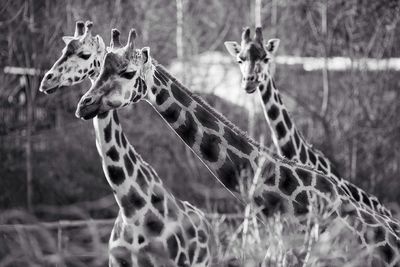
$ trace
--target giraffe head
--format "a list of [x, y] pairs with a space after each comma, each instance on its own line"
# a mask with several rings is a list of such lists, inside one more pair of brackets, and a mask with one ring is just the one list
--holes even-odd
[[125, 46], [121, 46], [119, 39], [119, 31], [113, 28], [112, 33], [112, 40], [109, 48], [107, 48], [107, 53], [104, 59], [104, 64], [99, 76], [88, 92], [81, 98], [76, 112], [76, 116], [85, 119], [90, 119], [99, 114], [107, 111], [125, 106], [131, 103], [137, 102], [145, 97], [147, 93], [147, 87], [143, 79], [143, 71], [151, 64], [150, 55], [150, 49], [147, 47], [140, 49], [135, 49], [136, 30], [132, 29], [129, 34], [128, 41]]
[[251, 40], [250, 33], [250, 29], [246, 28], [243, 30], [241, 44], [234, 41], [225, 42], [225, 45], [229, 53], [234, 56], [238, 63], [242, 74], [242, 88], [248, 93], [253, 93], [261, 82], [266, 79], [269, 74], [269, 69], [268, 71], [269, 64], [278, 48], [280, 40], [278, 39], [270, 39], [268, 42], [264, 43], [262, 33], [262, 28], [257, 26], [254, 38]]
[[93, 22], [88, 21], [84, 24], [81, 20], [76, 23], [75, 33], [74, 36], [64, 36], [65, 48], [63, 49], [61, 57], [57, 60], [49, 71], [45, 75], [41, 82], [39, 90], [47, 94], [52, 93], [62, 86], [70, 86], [82, 82], [87, 77], [92, 77], [98, 73], [100, 69], [100, 63], [105, 52], [105, 46], [103, 40], [99, 35], [93, 36], [91, 32]]

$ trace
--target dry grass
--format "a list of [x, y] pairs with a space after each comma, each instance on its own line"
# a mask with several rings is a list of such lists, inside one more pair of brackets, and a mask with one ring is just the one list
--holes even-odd
[[[231, 267], [242, 266], [248, 267], [263, 266], [367, 266], [367, 256], [360, 246], [340, 223], [330, 220], [328, 216], [317, 216], [309, 214], [305, 219], [307, 223], [306, 230], [301, 230], [295, 221], [277, 213], [266, 221], [262, 222], [255, 217], [256, 211], [249, 205], [243, 213], [232, 216], [217, 214], [210, 218], [218, 237], [218, 248], [221, 259], [219, 266]], [[42, 224], [33, 217], [26, 213], [14, 210], [0, 214], [0, 225], [14, 225], [9, 227], [0, 226], [0, 267], [39, 266], [107, 266], [108, 259], [107, 250], [108, 239], [113, 225], [113, 220], [103, 221], [88, 221], [80, 223], [67, 223], [62, 227], [50, 224]], [[20, 226], [25, 223], [30, 226]]]

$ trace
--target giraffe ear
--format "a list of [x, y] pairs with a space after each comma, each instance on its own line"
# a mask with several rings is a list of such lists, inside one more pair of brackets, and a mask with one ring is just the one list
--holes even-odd
[[239, 53], [241, 49], [241, 47], [237, 42], [233, 41], [227, 41], [225, 42], [224, 43], [224, 44], [229, 53], [233, 56], [236, 57]]
[[73, 39], [75, 38], [71, 36], [63, 36], [62, 39], [63, 40], [65, 44], [67, 44]]
[[280, 41], [280, 39], [272, 39], [268, 40], [265, 46], [267, 52], [272, 53], [270, 54], [275, 54], [278, 49]]
[[150, 55], [150, 48], [148, 47], [143, 47], [141, 50], [142, 55], [143, 59], [143, 64], [145, 64], [149, 61]]

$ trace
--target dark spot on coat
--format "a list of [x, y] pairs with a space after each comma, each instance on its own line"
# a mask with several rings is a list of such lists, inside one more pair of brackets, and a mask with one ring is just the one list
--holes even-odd
[[119, 126], [119, 119], [117, 111], [114, 110], [113, 113], [113, 118], [117, 126], [118, 124]]
[[167, 245], [169, 253], [170, 260], [171, 259], [175, 259], [177, 255], [178, 251], [178, 242], [176, 237], [174, 236], [176, 235], [171, 235], [167, 240]]
[[171, 124], [176, 122], [178, 119], [181, 113], [182, 108], [177, 104], [176, 103], [172, 103], [165, 111], [160, 112], [161, 116], [169, 123]]
[[297, 179], [294, 175], [292, 171], [288, 168], [284, 166], [281, 166], [280, 169], [280, 173], [279, 188], [283, 193], [287, 195], [291, 195], [297, 188], [300, 185]]
[[210, 162], [214, 162], [218, 161], [220, 149], [221, 140], [218, 136], [210, 134], [208, 134], [204, 132], [202, 140], [200, 144], [200, 151], [202, 155], [203, 156], [201, 157]]
[[275, 102], [279, 103], [278, 96], [277, 92], [274, 92], [274, 98]]
[[351, 184], [348, 184], [348, 189], [349, 189], [351, 194], [354, 199], [358, 202], [360, 201], [360, 197], [358, 192], [358, 188], [357, 188]]
[[195, 140], [197, 133], [198, 127], [192, 116], [189, 112], [186, 112], [185, 115], [186, 116], [185, 123], [179, 126], [176, 130], [177, 133], [189, 147], [192, 147], [195, 141]]
[[278, 139], [281, 139], [285, 137], [286, 133], [287, 132], [283, 122], [281, 120], [278, 124], [277, 122], [276, 128], [275, 126], [276, 130]]
[[320, 191], [321, 192], [331, 194], [334, 192], [332, 183], [328, 180], [326, 176], [323, 176], [318, 174], [316, 178], [316, 189]]
[[126, 169], [129, 176], [131, 176], [133, 173], [133, 165], [128, 155], [129, 154], [125, 154], [123, 158], [124, 160], [124, 165]]
[[164, 75], [158, 71], [156, 69], [154, 72], [155, 77], [165, 86], [166, 86], [169, 79]]
[[157, 95], [156, 96], [156, 104], [158, 105], [162, 105], [170, 96], [168, 91], [164, 89], [161, 89]]
[[150, 210], [143, 216], [145, 216], [144, 221], [144, 226], [147, 231], [148, 234], [152, 236], [159, 236], [162, 232], [164, 228], [164, 223]]
[[141, 93], [142, 93], [142, 80], [139, 76], [135, 81], [134, 86], [134, 88], [137, 88], [138, 92]]
[[308, 150], [308, 157], [313, 166], [315, 166], [316, 162], [316, 157], [314, 153], [315, 152], [313, 152], [310, 150]]
[[133, 93], [131, 98], [130, 101], [130, 102], [134, 103], [138, 102], [141, 98], [141, 96], [142, 95]]
[[119, 154], [116, 148], [114, 147], [116, 146], [112, 146], [106, 153], [106, 154], [111, 160], [115, 162], [119, 161]]
[[112, 126], [112, 122], [110, 121], [106, 127], [104, 129], [104, 138], [106, 143], [109, 143], [111, 140], [111, 134]]
[[247, 155], [249, 155], [252, 151], [253, 149], [246, 138], [246, 137], [243, 136], [234, 132], [229, 128], [228, 127], [224, 127], [224, 137], [228, 144], [234, 147], [243, 153]]
[[298, 194], [297, 195], [294, 202], [293, 203], [294, 211], [295, 215], [303, 215], [309, 212], [308, 208], [309, 204], [307, 193], [304, 191], [303, 191]]
[[159, 212], [161, 216], [164, 216], [165, 209], [164, 208], [164, 196], [162, 192], [153, 192], [153, 193], [151, 196], [151, 203], [155, 209]]
[[292, 159], [296, 154], [294, 146], [292, 140], [289, 140], [286, 144], [281, 147], [282, 155], [289, 159]]
[[307, 162], [307, 155], [306, 150], [304, 145], [302, 143], [300, 150], [300, 162], [304, 164]]
[[231, 160], [227, 158], [222, 166], [216, 171], [218, 179], [229, 189], [235, 191], [237, 191], [238, 180], [238, 176], [240, 173], [236, 166], [233, 164]]
[[189, 265], [185, 262], [187, 262], [187, 258], [185, 254], [182, 252], [181, 252], [179, 257], [178, 260], [178, 266], [187, 266]]
[[131, 186], [127, 195], [123, 196], [121, 199], [121, 205], [123, 209], [124, 214], [128, 217], [132, 217], [136, 211], [144, 207], [146, 203], [145, 199], [139, 195], [138, 191], [132, 186]]
[[297, 132], [297, 130], [295, 130], [294, 133], [294, 138], [297, 149], [300, 145], [300, 140], [299, 136]]
[[107, 172], [108, 170], [109, 177], [112, 183], [118, 186], [122, 184], [123, 183], [125, 179], [125, 175], [123, 169], [120, 167], [119, 167], [111, 165], [107, 167]]
[[274, 104], [273, 103], [267, 112], [268, 117], [273, 121], [274, 121], [278, 118], [279, 114], [279, 108]]
[[197, 234], [198, 234], [198, 239], [200, 243], [206, 243], [207, 239], [208, 241], [206, 233], [202, 230], [199, 230]]
[[129, 155], [129, 156], [134, 164], [136, 164], [136, 158], [135, 154], [131, 148], [130, 148], [128, 153]]
[[295, 171], [297, 174], [299, 178], [302, 182], [304, 186], [310, 186], [312, 183], [312, 173], [310, 171], [299, 168], [298, 167]]
[[266, 89], [263, 95], [262, 94], [262, 99], [264, 103], [266, 103], [270, 100], [272, 92], [271, 83], [269, 80], [267, 83]]
[[203, 126], [213, 130], [218, 131], [219, 129], [217, 121], [213, 116], [209, 116], [208, 112], [201, 106], [199, 105], [197, 105], [194, 111], [194, 114], [195, 116]]
[[197, 262], [198, 263], [202, 263], [204, 261], [207, 254], [207, 249], [206, 247], [202, 247], [201, 249], [200, 247], [199, 253], [197, 259], [196, 263]]
[[159, 80], [157, 79], [155, 75], [153, 77], [154, 82], [156, 86], [160, 86], [161, 84]]
[[184, 106], [187, 107], [189, 107], [192, 102], [192, 100], [187, 94], [187, 93], [182, 90], [179, 89], [175, 84], [171, 84], [171, 86], [170, 86], [172, 94], [176, 100]]
[[362, 197], [362, 202], [369, 207], [372, 208], [371, 204], [369, 200], [369, 198], [366, 193], [360, 190], [360, 193]]
[[382, 258], [383, 258], [385, 262], [389, 262], [389, 263], [394, 259], [395, 253], [391, 247], [387, 244], [383, 245], [385, 246], [380, 246], [379, 249], [380, 253], [381, 251]]
[[321, 164], [326, 168], [328, 167], [327, 163], [323, 157], [319, 156], [318, 158]]
[[117, 145], [119, 148], [121, 146], [120, 139], [120, 134], [118, 130], [117, 131], [116, 129], [114, 134]]

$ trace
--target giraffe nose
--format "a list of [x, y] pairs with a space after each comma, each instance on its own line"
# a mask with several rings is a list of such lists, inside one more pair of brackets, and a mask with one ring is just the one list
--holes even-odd
[[46, 75], [46, 79], [49, 80], [54, 76], [52, 75], [54, 74], [50, 73]]

